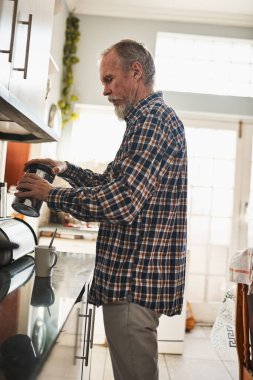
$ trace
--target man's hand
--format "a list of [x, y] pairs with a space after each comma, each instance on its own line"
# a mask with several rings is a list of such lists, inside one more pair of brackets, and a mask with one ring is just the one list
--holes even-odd
[[44, 158], [46, 159], [33, 159], [29, 161], [25, 164], [25, 168], [24, 169], [25, 171], [30, 164], [44, 164], [50, 166], [52, 171], [52, 174], [56, 174], [55, 175], [63, 173], [67, 168], [67, 162], [63, 161], [56, 161], [49, 158]]
[[29, 197], [35, 198], [39, 200], [47, 201], [49, 193], [55, 187], [52, 185], [46, 180], [33, 173], [27, 173], [18, 181], [17, 190], [21, 190], [20, 191], [15, 193], [14, 195], [19, 198], [24, 198]]

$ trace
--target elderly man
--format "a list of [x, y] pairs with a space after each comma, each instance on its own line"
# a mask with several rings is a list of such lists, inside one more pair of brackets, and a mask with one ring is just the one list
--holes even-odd
[[185, 280], [186, 242], [187, 168], [186, 144], [183, 124], [173, 110], [165, 104], [161, 92], [154, 92], [153, 86], [155, 71], [154, 63], [150, 52], [141, 44], [131, 40], [122, 40], [105, 51], [102, 55], [100, 66], [100, 76], [103, 87], [103, 93], [114, 106], [117, 116], [126, 121], [126, 130], [120, 147], [114, 159], [103, 174], [97, 174], [69, 163], [45, 159], [32, 160], [27, 164], [38, 162], [49, 164], [53, 173], [58, 174], [69, 182], [72, 188], [57, 188], [34, 174], [26, 174], [19, 180], [18, 189], [27, 189], [27, 191], [15, 193], [19, 197], [35, 197], [45, 201], [51, 210], [66, 212], [83, 221], [96, 221], [100, 223], [96, 249], [96, 261], [93, 280], [89, 296], [89, 302], [103, 308], [105, 330], [109, 346], [115, 379], [120, 380], [158, 380], [158, 370], [157, 329], [161, 313], [171, 316], [181, 313]]

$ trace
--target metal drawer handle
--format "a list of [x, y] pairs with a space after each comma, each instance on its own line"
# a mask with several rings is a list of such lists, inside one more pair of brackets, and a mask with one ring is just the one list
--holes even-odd
[[89, 318], [88, 325], [87, 340], [86, 345], [85, 362], [85, 366], [88, 366], [89, 352], [90, 345], [91, 331], [92, 314], [92, 309], [89, 309]]
[[80, 308], [78, 308], [77, 313], [76, 331], [75, 338], [75, 345], [74, 360], [74, 365], [76, 365], [76, 358], [78, 357], [77, 354], [78, 339], [79, 327], [79, 322]]
[[28, 62], [29, 58], [30, 39], [31, 35], [32, 19], [32, 14], [29, 14], [29, 16], [28, 21], [18, 21], [18, 23], [23, 24], [28, 26], [27, 34], [26, 49], [24, 67], [22, 68], [13, 68], [13, 70], [18, 71], [22, 71], [24, 72], [23, 77], [25, 79], [27, 79]]
[[92, 325], [91, 336], [90, 343], [90, 347], [92, 350], [93, 346], [94, 335], [95, 321], [95, 307], [93, 304], [93, 310]]
[[18, 4], [18, 0], [8, 0], [14, 2], [13, 11], [12, 20], [11, 35], [10, 42], [10, 46], [9, 50], [0, 50], [0, 53], [5, 53], [9, 54], [9, 62], [12, 62], [13, 50], [14, 40], [15, 32], [16, 22], [17, 12]]
[[[85, 360], [84, 364], [86, 365], [84, 366], [88, 366], [89, 352], [91, 336], [91, 331], [92, 313], [92, 309], [89, 309], [89, 314], [79, 314], [79, 317], [84, 317], [88, 318], [88, 327], [87, 332], [86, 348], [84, 356], [75, 356], [76, 359], [83, 359]], [[86, 337], [84, 337], [84, 349], [85, 347], [85, 339]]]

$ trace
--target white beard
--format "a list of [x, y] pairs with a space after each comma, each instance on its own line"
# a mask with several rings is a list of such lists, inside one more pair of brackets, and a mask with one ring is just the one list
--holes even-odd
[[[134, 98], [133, 100], [131, 96], [130, 100], [129, 100], [123, 104], [116, 106], [118, 105], [114, 105], [114, 109], [115, 113], [117, 116], [119, 120], [124, 120], [125, 117], [130, 109], [131, 109], [135, 102], [134, 103]], [[108, 96], [108, 100], [111, 102], [115, 101], [116, 100], [121, 100], [121, 98], [120, 97], [112, 96]]]
[[128, 112], [132, 107], [134, 103], [127, 103], [117, 106], [114, 107], [115, 113], [117, 116], [119, 120], [124, 120], [125, 117]]
[[117, 116], [119, 120], [124, 120], [124, 119], [126, 112], [126, 106], [124, 105], [118, 105], [120, 106], [115, 106], [114, 109], [115, 113]]

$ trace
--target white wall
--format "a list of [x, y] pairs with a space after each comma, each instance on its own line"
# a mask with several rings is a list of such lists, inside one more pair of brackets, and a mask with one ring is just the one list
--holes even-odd
[[[98, 60], [102, 51], [114, 43], [125, 38], [131, 38], [143, 42], [154, 56], [155, 49], [156, 33], [163, 31], [168, 32], [198, 34], [219, 36], [235, 38], [253, 39], [253, 28], [232, 27], [200, 24], [144, 20], [96, 16], [78, 15], [80, 22], [81, 39], [79, 43], [78, 52], [81, 62], [75, 66], [76, 77], [75, 82], [76, 92], [80, 98], [80, 103], [89, 104], [98, 104], [102, 105], [109, 104], [102, 94], [102, 87], [100, 83], [98, 69]], [[247, 98], [186, 94], [169, 92], [165, 94], [165, 98], [168, 104], [178, 110], [222, 113], [231, 113], [245, 115], [253, 115], [253, 98]]]

